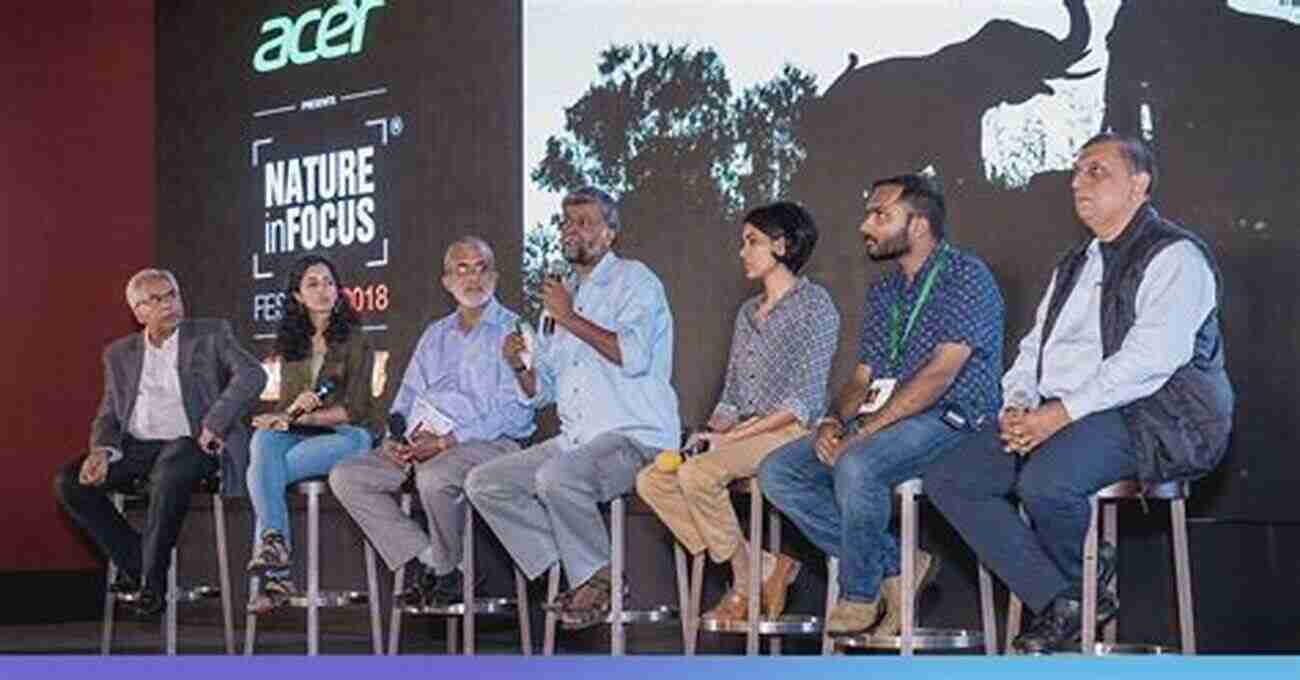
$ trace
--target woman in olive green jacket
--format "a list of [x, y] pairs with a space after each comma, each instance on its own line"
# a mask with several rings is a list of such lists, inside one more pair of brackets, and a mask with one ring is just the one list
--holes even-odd
[[287, 276], [283, 315], [274, 345], [281, 360], [280, 400], [273, 412], [255, 416], [247, 481], [256, 516], [253, 559], [249, 562], [249, 571], [262, 577], [259, 592], [252, 593], [248, 608], [259, 614], [284, 604], [294, 591], [289, 578], [290, 557], [289, 526], [285, 489], [288, 484], [305, 478], [324, 475], [342, 458], [369, 450], [381, 416], [370, 389], [374, 356], [361, 328], [358, 315], [340, 291], [341, 284], [331, 261], [313, 254], [299, 259]]

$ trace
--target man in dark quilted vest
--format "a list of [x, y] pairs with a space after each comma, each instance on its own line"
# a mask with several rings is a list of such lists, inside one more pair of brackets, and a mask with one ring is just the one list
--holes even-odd
[[[1152, 153], [1141, 140], [1105, 133], [1088, 140], [1075, 161], [1072, 183], [1075, 211], [1092, 236], [1062, 258], [1038, 307], [1034, 326], [1020, 343], [1018, 357], [1003, 378], [1003, 408], [997, 421], [934, 465], [925, 476], [925, 491], [981, 558], [1037, 616], [1012, 645], [1021, 653], [1048, 653], [1076, 646], [1081, 627], [1081, 581], [1083, 544], [1090, 519], [1089, 495], [1123, 478], [1154, 482], [1194, 479], [1210, 471], [1224, 455], [1231, 426], [1233, 392], [1224, 368], [1223, 342], [1218, 322], [1222, 283], [1212, 254], [1201, 238], [1160, 216], [1151, 203], [1158, 173]], [[1114, 571], [1104, 546], [1099, 578], [1098, 628], [1117, 614], [1119, 602], [1103, 588]], [[1031, 524], [1020, 519], [1016, 504], [1022, 504]]]

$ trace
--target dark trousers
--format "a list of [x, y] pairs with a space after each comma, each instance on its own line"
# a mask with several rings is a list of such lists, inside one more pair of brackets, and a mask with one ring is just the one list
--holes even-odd
[[[1089, 495], [1105, 486], [1136, 475], [1138, 466], [1130, 447], [1129, 434], [1117, 409], [1089, 415], [1063, 428], [1024, 459], [1004, 452], [996, 421], [931, 465], [924, 476], [925, 493], [988, 567], [1033, 611], [1042, 611], [1058, 594], [1077, 599], [1081, 591], [1082, 551], [1090, 519]], [[1015, 500], [1022, 502], [1032, 527], [1019, 516]]]
[[[138, 441], [128, 437], [123, 444], [123, 457], [110, 465], [104, 483], [97, 486], [83, 485], [78, 478], [85, 455], [60, 468], [54, 483], [56, 497], [76, 522], [85, 529], [100, 548], [122, 570], [157, 592], [165, 592], [165, 577], [170, 564], [170, 552], [176, 542], [196, 484], [219, 470], [219, 458], [202, 452], [194, 439], [188, 437], [166, 441]], [[149, 500], [143, 534], [131, 527], [109, 498], [109, 494], [118, 491], [128, 493], [148, 492]]]

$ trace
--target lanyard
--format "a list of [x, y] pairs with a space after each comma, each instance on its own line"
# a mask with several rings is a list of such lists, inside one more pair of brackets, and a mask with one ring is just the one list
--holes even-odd
[[934, 267], [930, 270], [922, 283], [922, 287], [911, 309], [907, 324], [900, 338], [899, 331], [899, 324], [900, 308], [897, 300], [892, 304], [890, 312], [888, 372], [896, 377], [896, 365], [900, 357], [902, 346], [907, 340], [922, 309], [928, 300], [935, 280], [947, 262], [948, 246], [944, 243]]

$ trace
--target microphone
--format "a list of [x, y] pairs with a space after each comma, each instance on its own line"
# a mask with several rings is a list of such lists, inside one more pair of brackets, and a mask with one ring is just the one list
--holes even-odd
[[710, 447], [710, 441], [705, 438], [698, 438], [695, 442], [678, 450], [664, 449], [656, 456], [655, 465], [658, 470], [665, 473], [675, 472], [686, 460], [693, 456], [707, 452]]
[[[333, 379], [328, 377], [323, 379], [313, 392], [319, 399], [323, 399], [335, 390], [336, 385]], [[307, 409], [292, 407], [286, 412], [290, 419], [295, 419], [307, 412]]]
[[[560, 262], [553, 262], [548, 268], [546, 275], [546, 279], [551, 279], [562, 283], [568, 271], [567, 265]], [[543, 334], [547, 336], [553, 335], [555, 328], [555, 319], [543, 308], [540, 318]]]
[[388, 423], [389, 438], [401, 444], [410, 444], [405, 434], [407, 427], [406, 417], [401, 412], [394, 412], [389, 414]]

